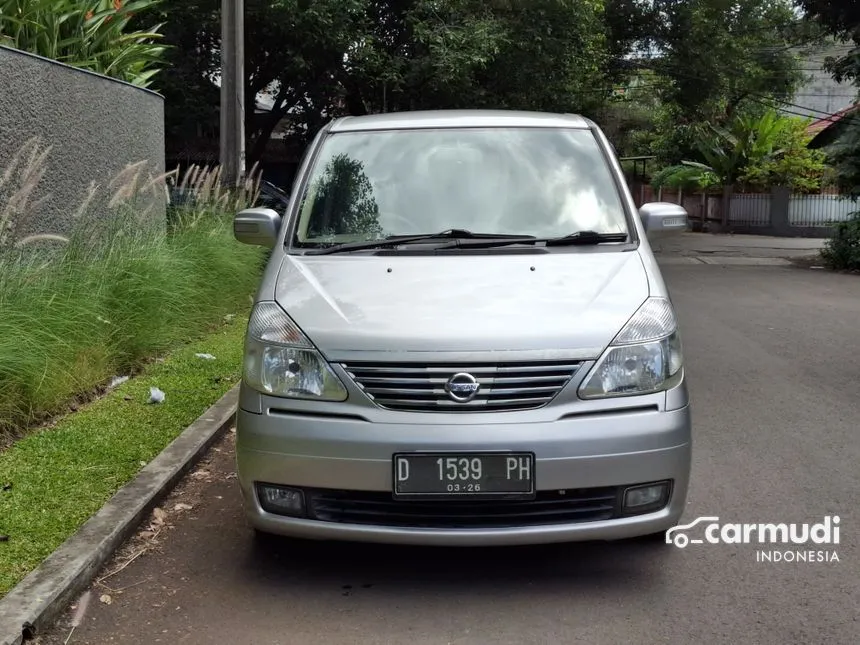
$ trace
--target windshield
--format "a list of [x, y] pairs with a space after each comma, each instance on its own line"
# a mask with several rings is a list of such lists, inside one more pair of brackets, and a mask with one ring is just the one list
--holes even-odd
[[310, 248], [459, 229], [488, 234], [557, 237], [584, 230], [602, 233], [627, 233], [627, 225], [622, 203], [608, 165], [590, 129], [506, 128], [464, 129], [458, 128], [337, 133], [328, 137], [322, 146], [300, 204], [294, 243], [297, 247]]

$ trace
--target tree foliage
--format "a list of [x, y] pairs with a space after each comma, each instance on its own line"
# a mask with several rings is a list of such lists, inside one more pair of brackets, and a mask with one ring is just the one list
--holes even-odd
[[844, 42], [853, 41], [855, 47], [841, 57], [832, 57], [827, 60], [826, 66], [833, 74], [835, 79], [840, 82], [845, 81], [860, 82], [860, 4], [854, 0], [801, 0], [799, 4], [803, 7], [808, 18], [821, 26], [829, 33]]
[[[333, 116], [431, 108], [501, 108], [577, 112], [602, 120], [621, 150], [655, 154], [666, 164], [697, 157], [696, 139], [703, 124], [728, 125], [737, 114], [760, 115], [769, 99], [789, 98], [801, 76], [792, 46], [801, 40], [802, 26], [787, 0], [245, 0], [248, 163], [259, 160], [276, 127], [303, 143]], [[220, 65], [220, 0], [185, 0], [165, 8], [171, 67], [158, 86], [168, 99], [168, 134], [174, 141], [195, 136], [202, 126], [217, 130], [218, 90], [202, 78], [216, 73]], [[249, 97], [265, 93], [274, 105], [270, 112], [254, 114]], [[637, 78], [639, 88], [618, 101], [611, 98], [615, 89], [628, 86]]]
[[[605, 79], [611, 60], [606, 36], [622, 29], [606, 27], [604, 0], [275, 0], [246, 0], [246, 98], [266, 91], [275, 105], [269, 114], [257, 115], [247, 109], [248, 162], [258, 161], [274, 129], [286, 119], [292, 136], [305, 141], [331, 116], [427, 108], [492, 107], [586, 112], [601, 103], [608, 88]], [[219, 68], [220, 27], [217, 0], [190, 0], [170, 6], [168, 40], [177, 47], [171, 54], [172, 69], [160, 79], [160, 88], [173, 106], [168, 117], [173, 136], [191, 137], [202, 120], [212, 124], [217, 113], [217, 94], [199, 92], [202, 73], [214, 74]], [[636, 30], [626, 29], [625, 38], [635, 38]], [[199, 96], [210, 97], [203, 111]]]
[[812, 192], [819, 189], [825, 169], [823, 153], [806, 147], [811, 137], [805, 132], [808, 120], [789, 117], [770, 110], [759, 116], [738, 114], [727, 127], [712, 124], [699, 128], [696, 143], [701, 161], [689, 160], [665, 168], [654, 177], [652, 185], [677, 188], [713, 189], [719, 186], [729, 186], [756, 192], [763, 192], [774, 186], [789, 186], [797, 192]]
[[739, 177], [739, 181], [748, 191], [763, 192], [773, 186], [788, 186], [796, 193], [811, 193], [819, 191], [826, 171], [825, 156], [823, 151], [809, 148], [808, 144], [813, 137], [805, 131], [812, 119], [788, 117], [783, 116], [778, 131], [775, 135], [773, 143], [775, 151], [768, 155], [747, 163]]
[[737, 115], [729, 127], [721, 127], [710, 124], [698, 139], [697, 144], [701, 157], [725, 185], [734, 185], [745, 169], [755, 165], [771, 162], [779, 153], [777, 145], [783, 130], [787, 124], [786, 119], [779, 116], [772, 110], [757, 118], [746, 115]]
[[763, 105], [768, 99], [789, 100], [802, 77], [792, 45], [801, 43], [805, 34], [789, 0], [654, 0], [655, 24], [652, 42], [657, 54], [650, 64], [666, 82], [660, 88], [662, 104], [655, 118], [657, 135], [652, 143], [653, 151], [665, 162], [674, 163], [697, 154], [696, 143], [702, 124], [726, 125], [740, 112], [759, 114], [764, 111]]
[[[830, 57], [825, 64], [836, 80], [851, 82], [856, 86], [860, 86], [860, 5], [856, 1], [838, 0], [803, 0], [801, 4], [806, 12], [807, 17], [821, 25], [829, 33], [844, 42], [852, 41], [854, 45], [843, 57]], [[845, 117], [845, 127], [837, 140], [828, 150], [828, 162], [832, 165], [837, 184], [842, 191], [855, 199], [860, 199], [860, 116], [856, 111]], [[844, 228], [843, 233], [857, 235], [859, 220], [855, 220], [851, 225]]]
[[851, 120], [835, 143], [827, 149], [827, 159], [833, 170], [835, 181], [841, 192], [856, 200], [860, 200], [860, 119], [855, 112], [850, 116]]

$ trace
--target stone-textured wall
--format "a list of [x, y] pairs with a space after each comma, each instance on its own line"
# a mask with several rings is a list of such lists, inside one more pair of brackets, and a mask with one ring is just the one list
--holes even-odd
[[[37, 136], [43, 148], [50, 146], [43, 168], [44, 172], [22, 210], [7, 226], [7, 242], [36, 233], [69, 234], [75, 225], [91, 218], [103, 218], [109, 211], [107, 205], [131, 173], [121, 174], [131, 164], [140, 164], [141, 183], [164, 174], [164, 100], [160, 95], [131, 85], [12, 49], [0, 46], [0, 214], [10, 206], [9, 197], [15, 190], [20, 199], [22, 194], [14, 176], [3, 183], [4, 172], [16, 158], [18, 171], [30, 159], [29, 155], [22, 159], [18, 154], [23, 145]], [[165, 220], [165, 195], [149, 189], [136, 203], [132, 211], [141, 224], [163, 227]], [[72, 216], [88, 198], [94, 184], [96, 192], [84, 214], [76, 220]]]

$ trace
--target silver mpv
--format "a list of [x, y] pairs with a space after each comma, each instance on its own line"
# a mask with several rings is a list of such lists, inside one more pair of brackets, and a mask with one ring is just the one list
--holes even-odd
[[646, 237], [686, 230], [687, 215], [680, 205], [649, 203], [637, 211], [611, 145], [597, 125], [581, 116], [499, 111], [436, 111], [340, 118], [325, 126], [305, 152], [286, 213], [251, 208], [236, 215], [233, 232], [240, 241], [272, 248], [248, 325], [237, 426], [237, 466], [247, 517], [256, 531], [307, 538], [445, 545], [508, 545], [660, 535], [677, 523], [685, 507], [691, 460], [691, 418], [678, 325], [670, 298]]

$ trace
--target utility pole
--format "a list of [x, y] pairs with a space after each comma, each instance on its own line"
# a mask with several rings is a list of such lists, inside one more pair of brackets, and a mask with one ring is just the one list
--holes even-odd
[[221, 91], [220, 136], [220, 160], [222, 167], [222, 180], [227, 186], [234, 187], [245, 175], [245, 126], [244, 65], [244, 0], [222, 0]]

